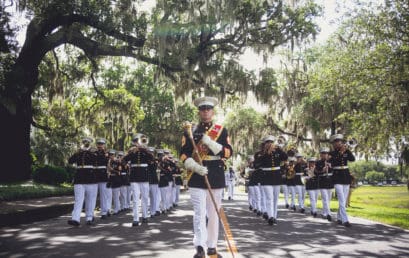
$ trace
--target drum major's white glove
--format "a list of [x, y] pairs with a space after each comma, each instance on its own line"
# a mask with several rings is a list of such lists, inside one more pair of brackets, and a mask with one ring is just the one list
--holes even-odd
[[221, 152], [223, 147], [222, 145], [211, 139], [208, 135], [204, 134], [202, 138], [202, 142], [206, 145], [207, 145], [210, 150], [215, 154], [217, 154]]
[[204, 176], [208, 174], [208, 170], [207, 167], [203, 166], [199, 164], [192, 158], [189, 158], [185, 160], [184, 164], [185, 168], [194, 172], [202, 176]]

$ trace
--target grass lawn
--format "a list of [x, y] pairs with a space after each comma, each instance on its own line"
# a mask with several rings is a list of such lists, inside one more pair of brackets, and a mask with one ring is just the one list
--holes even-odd
[[26, 199], [48, 197], [52, 196], [73, 195], [73, 186], [69, 185], [54, 186], [42, 184], [33, 183], [32, 181], [28, 181], [28, 182], [12, 184], [0, 184], [0, 201], [9, 201]]
[[[409, 230], [409, 192], [406, 186], [361, 186], [353, 190], [351, 197], [350, 207], [347, 208], [348, 215], [358, 217], [364, 218], [375, 221], [404, 228]], [[338, 204], [337, 200], [333, 198], [330, 205], [332, 212], [337, 212], [338, 208]], [[318, 208], [322, 209], [322, 203], [320, 199], [317, 204]], [[309, 207], [309, 199], [307, 195], [305, 202], [306, 206]]]

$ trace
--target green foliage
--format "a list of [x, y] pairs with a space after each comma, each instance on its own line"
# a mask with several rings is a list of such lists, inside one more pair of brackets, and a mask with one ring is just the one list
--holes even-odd
[[368, 171], [365, 175], [365, 179], [370, 183], [382, 182], [385, 178], [385, 174], [382, 172], [372, 171]]
[[350, 169], [350, 170], [359, 181], [368, 180], [366, 176], [368, 172], [373, 171], [384, 174], [384, 180], [389, 179], [396, 180], [400, 178], [400, 175], [398, 171], [398, 167], [395, 165], [386, 165], [380, 162], [360, 160], [360, 161], [353, 162], [349, 164], [348, 165]]
[[34, 182], [52, 185], [59, 185], [63, 183], [71, 182], [74, 175], [69, 173], [73, 171], [68, 171], [62, 167], [58, 167], [46, 165], [42, 166], [38, 167], [35, 171], [33, 171], [32, 177], [34, 181]]
[[39, 198], [55, 196], [72, 195], [73, 193], [73, 185], [68, 185], [54, 186], [35, 183], [29, 182], [25, 182], [23, 183], [10, 184], [4, 185], [5, 184], [0, 185], [0, 201], [13, 201], [27, 199]]

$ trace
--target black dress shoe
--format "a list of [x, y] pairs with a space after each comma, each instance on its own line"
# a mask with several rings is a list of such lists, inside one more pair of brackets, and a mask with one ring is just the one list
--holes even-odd
[[337, 220], [337, 224], [340, 225], [342, 225], [342, 221], [341, 220]]
[[150, 215], [150, 218], [154, 218], [154, 215]]
[[294, 211], [296, 211], [296, 207], [294, 206], [293, 206], [290, 208]]
[[76, 227], [80, 225], [80, 222], [79, 222], [75, 220], [68, 220], [68, 222], [67, 222], [69, 225], [76, 226]]
[[101, 215], [100, 219], [107, 219], [107, 215]]
[[257, 213], [257, 216], [261, 216], [262, 214], [262, 212], [261, 211], [257, 211], [256, 215]]
[[148, 219], [146, 218], [142, 218], [142, 223], [148, 223]]
[[254, 213], [258, 213], [258, 210], [256, 209], [253, 210]]
[[249, 209], [251, 212], [253, 209], [253, 208], [250, 204]]
[[289, 204], [287, 204], [284, 206], [288, 209], [289, 208]]
[[139, 222], [137, 221], [133, 221], [132, 223], [132, 227], [134, 227], [139, 226]]
[[272, 217], [268, 219], [268, 223], [269, 225], [273, 225], [274, 223], [274, 218]]
[[305, 212], [305, 209], [303, 208], [301, 208], [300, 212], [303, 213]]
[[160, 216], [160, 211], [156, 211], [155, 214], [155, 216]]
[[93, 225], [93, 221], [91, 220], [92, 221], [88, 221], [87, 220], [86, 225], [92, 226], [90, 225]]
[[346, 223], [345, 221], [342, 225], [349, 228], [350, 227], [352, 226], [348, 221]]
[[265, 213], [263, 213], [263, 218], [267, 220], [268, 220], [268, 215], [265, 211]]
[[205, 254], [204, 250], [202, 246], [197, 246], [196, 249], [196, 254], [192, 257], [195, 258], [205, 258]]
[[331, 215], [327, 215], [326, 218], [328, 221], [332, 221]]
[[315, 211], [313, 214], [314, 219], [315, 218], [317, 217], [317, 213]]
[[273, 218], [273, 224], [277, 225], [277, 219], [275, 218]]

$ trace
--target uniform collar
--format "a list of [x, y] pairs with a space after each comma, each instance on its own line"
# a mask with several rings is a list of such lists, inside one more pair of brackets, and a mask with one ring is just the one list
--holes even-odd
[[201, 122], [200, 125], [201, 126], [205, 128], [207, 130], [211, 128], [212, 124], [212, 122], [204, 123], [206, 122]]

